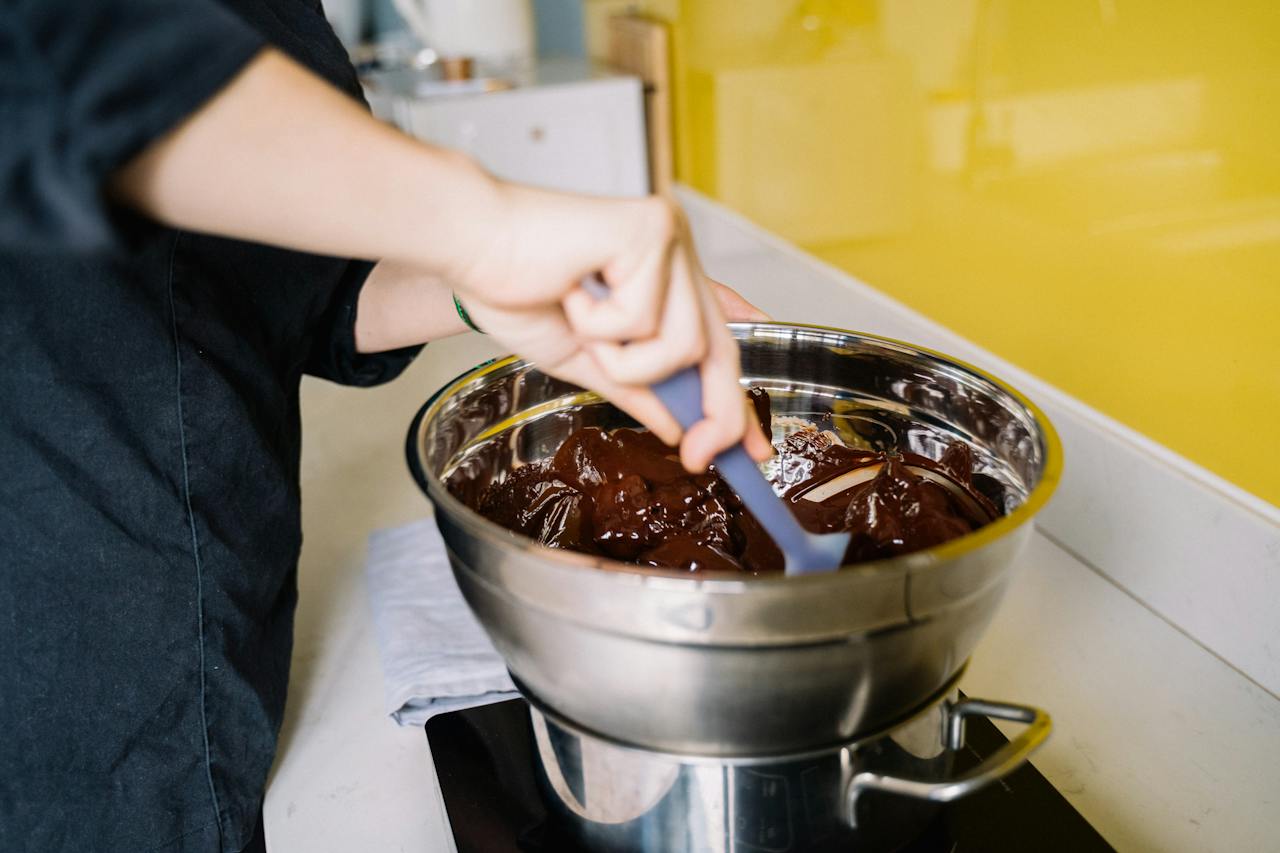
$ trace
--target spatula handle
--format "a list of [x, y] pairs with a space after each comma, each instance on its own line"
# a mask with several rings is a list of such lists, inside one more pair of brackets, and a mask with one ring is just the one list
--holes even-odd
[[[738, 443], [720, 452], [714, 459], [716, 469], [735, 491], [744, 504], [772, 537], [786, 555], [806, 554], [810, 549], [809, 534], [800, 526], [784, 502], [777, 495], [743, 445]], [[686, 368], [651, 386], [654, 393], [686, 431], [703, 418], [701, 378], [696, 368]]]

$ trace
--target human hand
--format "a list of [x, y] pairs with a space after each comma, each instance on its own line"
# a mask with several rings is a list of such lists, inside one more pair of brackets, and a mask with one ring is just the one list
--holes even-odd
[[728, 322], [762, 322], [771, 320], [769, 315], [747, 300], [730, 287], [713, 279], [707, 278], [722, 314]]
[[[752, 417], [740, 385], [737, 346], [726, 329], [722, 303], [741, 319], [762, 317], [756, 309], [727, 288], [710, 281], [700, 269], [680, 210], [662, 198], [626, 199], [589, 198], [503, 185], [491, 240], [482, 254], [460, 270], [454, 281], [468, 311], [480, 327], [549, 374], [597, 391], [681, 451], [682, 462], [692, 470], [703, 470], [718, 452], [742, 440], [755, 459], [766, 459], [773, 450]], [[697, 364], [702, 378], [704, 419], [685, 433], [648, 387], [676, 371]], [[597, 272], [610, 287], [610, 298], [598, 302], [580, 287], [581, 279]]]

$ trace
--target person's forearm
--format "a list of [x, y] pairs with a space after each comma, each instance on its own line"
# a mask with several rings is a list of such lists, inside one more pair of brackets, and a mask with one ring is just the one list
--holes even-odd
[[261, 53], [221, 92], [177, 128], [148, 147], [116, 176], [111, 188], [118, 198], [164, 224], [339, 256], [403, 261], [449, 279], [458, 276], [486, 247], [486, 226], [500, 209], [500, 185], [462, 155], [421, 144], [374, 119], [357, 104], [273, 49]]
[[[192, 117], [136, 157], [111, 183], [118, 198], [165, 224], [307, 251], [400, 264], [454, 285], [466, 300], [470, 313], [497, 340], [557, 378], [598, 391], [672, 445], [679, 442], [686, 467], [701, 471], [722, 448], [743, 440], [761, 460], [772, 451], [758, 426], [745, 416], [736, 348], [701, 270], [681, 211], [667, 198], [610, 199], [544, 191], [496, 181], [463, 156], [427, 146], [372, 118], [350, 99], [276, 51], [266, 50]], [[357, 307], [358, 347], [369, 352], [427, 340], [436, 329], [424, 327], [448, 317], [441, 287], [394, 275], [389, 264]], [[703, 420], [685, 432], [648, 387], [674, 371], [697, 363], [703, 382]], [[576, 285], [587, 275], [600, 275], [609, 287], [608, 299], [594, 300]]]
[[357, 351], [364, 353], [379, 352], [424, 343], [469, 331], [455, 309], [452, 290], [444, 281], [415, 267], [391, 261], [383, 261], [374, 266], [361, 291], [356, 313], [355, 338]]

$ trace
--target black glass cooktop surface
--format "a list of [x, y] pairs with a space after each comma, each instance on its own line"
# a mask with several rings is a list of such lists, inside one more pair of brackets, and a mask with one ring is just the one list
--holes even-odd
[[[535, 778], [532, 734], [526, 702], [518, 699], [436, 716], [425, 725], [446, 808], [459, 853], [571, 853], [577, 849], [548, 818]], [[1091, 853], [1113, 849], [1030, 763], [999, 782], [943, 807], [939, 814], [902, 853], [1025, 853]], [[987, 719], [975, 718], [966, 724], [966, 753], [959, 761], [975, 763], [1008, 741]]]

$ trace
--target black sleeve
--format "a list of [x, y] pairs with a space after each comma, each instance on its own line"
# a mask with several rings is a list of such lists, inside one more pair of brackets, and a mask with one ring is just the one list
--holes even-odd
[[225, 8], [209, 0], [8, 0], [0, 6], [0, 250], [92, 251], [110, 248], [119, 241], [115, 213], [103, 193], [107, 178], [153, 140], [175, 126], [224, 86], [264, 44], [262, 36]]
[[328, 308], [315, 327], [315, 336], [305, 368], [306, 373], [347, 385], [372, 386], [394, 379], [407, 367], [421, 350], [423, 346], [413, 346], [379, 353], [361, 354], [356, 351], [354, 332], [359, 294], [373, 266], [367, 261], [350, 261], [330, 301]]

